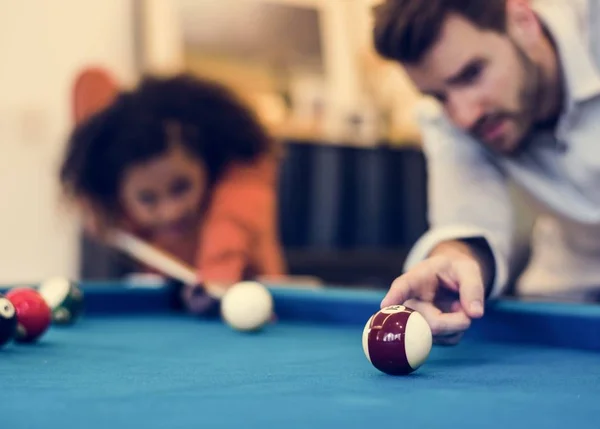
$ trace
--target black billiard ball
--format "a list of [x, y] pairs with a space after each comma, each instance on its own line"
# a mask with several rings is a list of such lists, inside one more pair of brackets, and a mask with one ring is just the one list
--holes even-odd
[[419, 368], [427, 359], [432, 347], [432, 332], [427, 322], [421, 314], [403, 305], [396, 305], [383, 308], [371, 316], [364, 327], [362, 339], [363, 350], [367, 358], [375, 368], [387, 374], [394, 375], [407, 375]]
[[0, 294], [0, 347], [3, 347], [14, 339], [16, 335], [18, 321], [16, 308], [14, 306], [4, 295]]

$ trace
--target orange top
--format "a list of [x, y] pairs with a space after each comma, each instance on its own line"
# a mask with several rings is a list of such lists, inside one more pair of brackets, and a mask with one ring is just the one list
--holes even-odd
[[[160, 238], [143, 237], [151, 244], [189, 264], [197, 267], [199, 280], [222, 283], [231, 283], [260, 276], [272, 277], [285, 275], [285, 265], [277, 228], [277, 182], [278, 162], [276, 156], [265, 156], [250, 165], [231, 165], [221, 180], [212, 191], [209, 205], [199, 223], [198, 232], [188, 240], [175, 243], [160, 242]], [[151, 267], [146, 267], [150, 272], [157, 272]], [[134, 234], [135, 228], [130, 228]]]
[[277, 179], [278, 163], [275, 156], [261, 158], [251, 166], [232, 165], [213, 192], [211, 202], [200, 229], [198, 252], [196, 256], [196, 266], [202, 279], [207, 281], [232, 282], [259, 275], [283, 275], [285, 271], [282, 251], [277, 230]]

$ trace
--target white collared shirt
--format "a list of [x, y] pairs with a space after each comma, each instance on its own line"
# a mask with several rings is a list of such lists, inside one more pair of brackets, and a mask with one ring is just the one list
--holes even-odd
[[600, 0], [537, 0], [532, 5], [555, 40], [564, 75], [567, 100], [555, 134], [537, 134], [526, 152], [515, 158], [494, 157], [480, 144], [451, 124], [438, 104], [424, 99], [418, 108], [418, 117], [422, 132], [429, 173], [429, 219], [431, 228], [415, 245], [407, 258], [405, 269], [409, 269], [425, 257], [442, 240], [484, 236], [491, 246], [496, 262], [496, 275], [492, 295], [497, 296], [505, 290], [509, 276], [515, 225], [513, 202], [509, 190], [509, 183], [514, 183], [528, 194], [542, 214], [534, 228], [531, 262], [517, 284], [520, 294], [579, 294], [600, 287], [600, 24]]

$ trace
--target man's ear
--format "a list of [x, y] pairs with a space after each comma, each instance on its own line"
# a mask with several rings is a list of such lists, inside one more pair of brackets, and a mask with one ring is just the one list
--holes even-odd
[[508, 34], [524, 48], [526, 49], [533, 43], [537, 43], [542, 36], [543, 38], [543, 33], [539, 19], [531, 7], [529, 0], [507, 0], [506, 3], [507, 30]]

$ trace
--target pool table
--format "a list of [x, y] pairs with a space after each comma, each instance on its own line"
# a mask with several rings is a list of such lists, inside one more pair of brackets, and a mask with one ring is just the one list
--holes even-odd
[[0, 429], [72, 429], [285, 428], [441, 428], [600, 428], [600, 306], [585, 305], [499, 301], [488, 308], [485, 318], [475, 323], [458, 346], [435, 346], [426, 364], [409, 376], [392, 377], [379, 372], [366, 361], [361, 344], [362, 329], [369, 316], [377, 310], [384, 291], [325, 287], [321, 289], [283, 289], [270, 284], [279, 320], [259, 333], [247, 334], [234, 331], [216, 319], [199, 319], [172, 309], [169, 286], [139, 288], [125, 284], [82, 283], [86, 299], [86, 313], [74, 326], [53, 326], [36, 345], [11, 344], [0, 350]]

